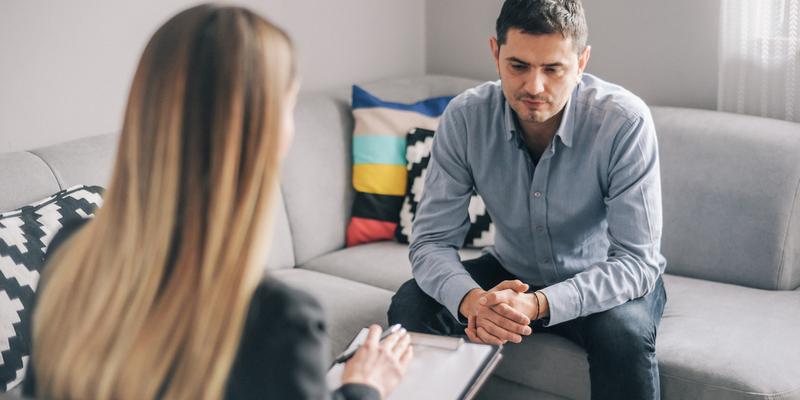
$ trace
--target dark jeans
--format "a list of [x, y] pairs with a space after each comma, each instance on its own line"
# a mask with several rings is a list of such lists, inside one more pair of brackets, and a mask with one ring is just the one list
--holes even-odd
[[[609, 310], [562, 323], [551, 327], [543, 327], [540, 320], [534, 323], [534, 333], [553, 333], [571, 340], [586, 350], [590, 367], [591, 395], [592, 400], [609, 399], [660, 399], [659, 369], [655, 354], [656, 331], [662, 315], [666, 299], [663, 281], [659, 279], [654, 291], [643, 297], [633, 300]], [[401, 323], [407, 330], [446, 335], [463, 335], [465, 326], [453, 317], [447, 309], [422, 291], [413, 279], [404, 283], [393, 297], [388, 313], [389, 324]], [[488, 290], [502, 281], [518, 279], [503, 268], [493, 256], [487, 254], [479, 258], [462, 262], [472, 277], [483, 289]]]

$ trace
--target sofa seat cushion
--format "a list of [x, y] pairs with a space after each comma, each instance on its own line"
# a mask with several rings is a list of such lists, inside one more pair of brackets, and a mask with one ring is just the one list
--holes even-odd
[[800, 399], [800, 293], [793, 291], [769, 291], [682, 277], [666, 275], [665, 283], [668, 294], [667, 305], [659, 333], [657, 349], [661, 370], [663, 393], [669, 398], [722, 399]]
[[378, 324], [385, 327], [387, 323], [386, 311], [388, 310], [392, 292], [372, 286], [330, 275], [297, 268], [271, 271], [268, 275], [293, 287], [303, 290], [312, 295], [320, 301], [326, 315], [328, 333], [331, 340], [331, 356], [344, 350], [350, 342], [362, 328], [371, 324]]
[[[664, 278], [668, 299], [658, 334], [657, 347], [661, 378], [662, 397], [669, 399], [800, 399], [800, 294], [796, 291], [767, 291], [665, 274]], [[585, 352], [578, 346], [567, 340], [551, 334], [535, 334], [518, 345], [506, 345], [504, 352], [504, 360], [495, 373], [504, 379], [570, 398], [589, 399], [589, 375]]]
[[[341, 277], [379, 287], [394, 292], [406, 281], [412, 278], [411, 267], [408, 255], [408, 246], [391, 241], [381, 241], [347, 248], [327, 254], [312, 260], [302, 265], [301, 268], [320, 272]], [[460, 252], [462, 260], [467, 260], [480, 256], [480, 251], [475, 249], [462, 249]]]

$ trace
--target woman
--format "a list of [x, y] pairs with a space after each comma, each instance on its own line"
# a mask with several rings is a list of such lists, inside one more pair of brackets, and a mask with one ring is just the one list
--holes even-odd
[[[105, 203], [91, 222], [63, 229], [52, 242], [33, 321], [32, 359], [24, 392], [48, 399], [171, 399], [270, 398], [293, 399], [329, 397], [325, 385], [327, 345], [320, 306], [311, 297], [276, 282], [261, 280], [278, 182], [279, 166], [293, 135], [292, 114], [297, 87], [292, 46], [286, 34], [257, 15], [242, 8], [201, 5], [179, 13], [157, 31], [145, 49], [132, 84], [113, 175], [105, 196]], [[412, 356], [409, 336], [403, 331], [379, 343], [380, 328], [372, 326], [367, 344], [345, 365], [342, 388], [332, 394], [337, 398], [380, 398], [395, 388]]]

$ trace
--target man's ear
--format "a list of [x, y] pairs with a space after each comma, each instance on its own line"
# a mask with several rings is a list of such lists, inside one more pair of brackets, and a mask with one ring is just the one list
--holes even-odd
[[490, 48], [494, 62], [496, 67], [496, 71], [499, 77], [499, 73], [500, 69], [499, 62], [499, 47], [496, 36], [491, 36], [489, 39]]
[[579, 57], [578, 72], [580, 76], [584, 71], [588, 63], [591, 53], [591, 46], [587, 45], [581, 53]]

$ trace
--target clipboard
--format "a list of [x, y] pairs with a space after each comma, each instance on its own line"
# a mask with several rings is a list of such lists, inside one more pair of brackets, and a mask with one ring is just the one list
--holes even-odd
[[[502, 358], [502, 346], [466, 342], [461, 338], [410, 332], [412, 345], [414, 349], [414, 356], [408, 368], [406, 375], [395, 390], [388, 396], [387, 400], [421, 400], [425, 399], [458, 400], [468, 400], [473, 398], [491, 374]], [[336, 364], [328, 372], [326, 378], [328, 388], [333, 391], [341, 385], [342, 364]], [[359, 345], [365, 340], [368, 331], [365, 327], [357, 334], [348, 347], [349, 349]]]

